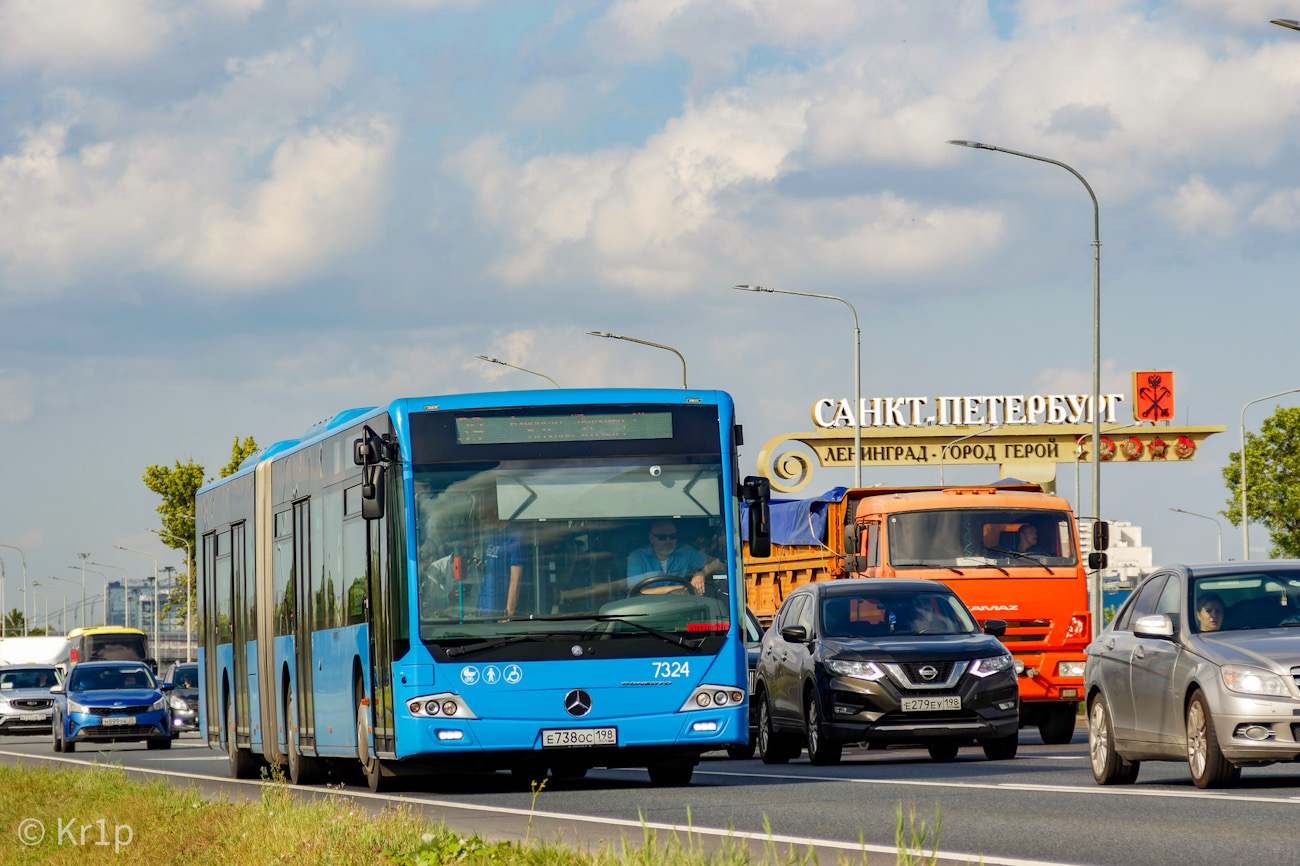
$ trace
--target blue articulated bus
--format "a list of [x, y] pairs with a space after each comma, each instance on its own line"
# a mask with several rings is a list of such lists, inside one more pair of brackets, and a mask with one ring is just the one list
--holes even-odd
[[739, 562], [739, 502], [751, 502], [751, 537], [765, 538], [767, 482], [736, 475], [739, 437], [731, 398], [722, 392], [618, 389], [508, 392], [399, 399], [384, 407], [349, 410], [247, 459], [237, 473], [201, 488], [195, 501], [200, 573], [202, 732], [210, 746], [228, 752], [232, 777], [255, 776], [262, 762], [285, 764], [296, 785], [321, 778], [328, 762], [358, 765], [374, 791], [399, 775], [506, 769], [527, 778], [580, 776], [592, 767], [645, 767], [656, 784], [686, 784], [702, 752], [748, 742], [743, 577]]

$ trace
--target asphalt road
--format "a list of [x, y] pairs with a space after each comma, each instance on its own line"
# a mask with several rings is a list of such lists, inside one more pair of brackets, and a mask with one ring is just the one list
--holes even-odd
[[[1045, 863], [1193, 866], [1197, 864], [1286, 864], [1298, 862], [1294, 828], [1300, 804], [1300, 764], [1245, 769], [1237, 789], [1201, 792], [1192, 785], [1184, 763], [1145, 763], [1136, 786], [1105, 789], [1094, 784], [1088, 769], [1085, 731], [1080, 728], [1069, 746], [1044, 746], [1030, 729], [1022, 733], [1021, 755], [1011, 762], [986, 762], [978, 748], [963, 749], [955, 763], [937, 764], [919, 750], [847, 751], [838, 767], [813, 767], [803, 758], [784, 767], [706, 756], [689, 788], [655, 788], [642, 771], [592, 771], [585, 780], [548, 782], [533, 811], [532, 837], [560, 837], [592, 844], [602, 839], [639, 838], [643, 819], [651, 828], [691, 827], [713, 841], [732, 828], [756, 841], [768, 838], [765, 819], [778, 844], [812, 844], [829, 858], [861, 852], [860, 833], [871, 863], [892, 863], [896, 810], [900, 802], [930, 824], [940, 815], [939, 848], [947, 861], [1016, 864]], [[373, 795], [361, 785], [314, 786], [317, 796], [351, 796], [375, 806], [398, 798], [461, 831], [514, 840], [524, 837], [532, 798], [504, 774], [417, 781], [394, 795]], [[149, 752], [141, 744], [78, 750], [74, 755], [54, 755], [47, 738], [2, 737], [0, 759], [7, 763], [58, 762], [68, 767], [108, 761], [147, 775], [168, 774], [215, 794], [257, 796], [257, 783], [228, 780], [224, 755], [186, 736], [169, 752]]]

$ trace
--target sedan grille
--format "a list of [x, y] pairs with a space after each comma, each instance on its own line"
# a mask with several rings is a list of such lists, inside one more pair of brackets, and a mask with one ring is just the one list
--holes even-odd
[[52, 707], [53, 699], [16, 699], [10, 701], [10, 705], [15, 709], [34, 710], [47, 709]]
[[150, 705], [140, 705], [136, 706], [116, 707], [89, 707], [90, 714], [97, 716], [128, 715], [136, 715], [148, 712], [150, 709]]
[[1298, 688], [1300, 688], [1300, 666], [1295, 667], [1291, 668], [1291, 674]]
[[158, 728], [153, 725], [120, 725], [116, 726], [87, 726], [80, 729], [81, 734], [88, 739], [111, 739], [144, 736], [158, 732]]

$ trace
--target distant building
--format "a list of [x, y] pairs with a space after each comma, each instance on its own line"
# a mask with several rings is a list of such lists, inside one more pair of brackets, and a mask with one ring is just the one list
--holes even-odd
[[[1103, 585], [1106, 589], [1131, 589], [1144, 577], [1153, 571], [1152, 548], [1142, 545], [1142, 528], [1129, 522], [1111, 521], [1108, 553], [1108, 567], [1101, 572]], [[1079, 539], [1084, 556], [1092, 550], [1092, 520], [1080, 520], [1079, 525]]]

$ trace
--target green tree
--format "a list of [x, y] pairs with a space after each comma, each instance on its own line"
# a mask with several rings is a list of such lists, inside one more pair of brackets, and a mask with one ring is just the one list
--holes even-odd
[[253, 437], [249, 436], [241, 443], [238, 437], [233, 440], [231, 460], [221, 469], [220, 477], [225, 478], [235, 473], [244, 459], [257, 452], [257, 445]]
[[[4, 615], [4, 635], [10, 637], [23, 635], [26, 619], [23, 611], [16, 607]], [[42, 636], [46, 633], [44, 628], [29, 628], [27, 632], [29, 636]]]
[[[1270, 557], [1300, 557], [1300, 407], [1294, 408], [1279, 408], [1263, 422], [1259, 434], [1247, 431], [1245, 441], [1248, 507], [1251, 522], [1264, 525], [1269, 531], [1273, 545]], [[1230, 494], [1226, 509], [1221, 512], [1234, 526], [1241, 526], [1240, 492], [1241, 470], [1241, 451], [1229, 454], [1229, 464], [1223, 468], [1223, 475]]]

